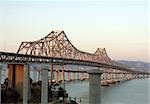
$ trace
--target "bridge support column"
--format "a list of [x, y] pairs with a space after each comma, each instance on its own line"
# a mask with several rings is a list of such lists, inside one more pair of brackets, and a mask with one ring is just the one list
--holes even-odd
[[28, 103], [29, 99], [29, 87], [30, 89], [29, 85], [30, 87], [29, 76], [29, 65], [24, 65], [24, 74], [23, 87], [23, 104], [28, 104], [29, 102]]
[[71, 77], [72, 81], [74, 81], [74, 72], [72, 72], [71, 75], [72, 79]]
[[77, 80], [80, 80], [80, 77], [79, 73], [80, 75], [79, 71], [77, 74]]
[[74, 80], [76, 80], [76, 73], [74, 71]]
[[64, 84], [63, 85], [64, 90], [65, 88], [65, 69], [64, 71], [65, 67], [66, 66], [62, 65], [62, 80]]
[[50, 75], [50, 81], [51, 79], [50, 84], [52, 84], [52, 82], [51, 82], [54, 78], [55, 80], [55, 78], [54, 65], [52, 64], [51, 63]]
[[46, 67], [47, 66], [41, 68], [42, 72], [41, 75], [42, 79], [42, 83], [41, 96], [41, 104], [48, 104], [48, 71], [49, 67], [48, 66]]
[[68, 72], [68, 81], [72, 80], [71, 79], [70, 76], [70, 72]]
[[94, 69], [89, 71], [88, 70], [89, 76], [89, 88], [90, 86], [89, 91], [89, 104], [101, 104], [101, 77], [102, 71], [98, 69]]
[[58, 69], [56, 72], [56, 80], [58, 84], [60, 80], [60, 73]]
[[[39, 81], [36, 79], [38, 79], [37, 76], [37, 71], [35, 70], [33, 70], [33, 81], [35, 82]], [[31, 70], [31, 69], [30, 68], [30, 70]]]
[[2, 69], [2, 65], [0, 63], [0, 104], [2, 103], [1, 100], [1, 80], [2, 74], [1, 73]]
[[65, 80], [65, 76], [64, 69], [64, 65], [62, 65], [62, 79], [63, 83]]

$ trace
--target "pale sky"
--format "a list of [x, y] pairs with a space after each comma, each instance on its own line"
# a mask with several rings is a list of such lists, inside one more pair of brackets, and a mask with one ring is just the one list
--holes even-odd
[[51, 1], [45, 0], [36, 0], [38, 1], [28, 0], [0, 0], [0, 51], [16, 52], [19, 46], [22, 41], [32, 41], [37, 40], [47, 35], [50, 31], [55, 30], [64, 30], [67, 36], [74, 46], [79, 49], [87, 52], [94, 53], [97, 48], [106, 48], [108, 55], [114, 60], [129, 60], [148, 61], [148, 4], [148, 0], [95, 0], [97, 1], [89, 0], [88, 1], [82, 0], [83, 1], [77, 0], [66, 1], [64, 0]]

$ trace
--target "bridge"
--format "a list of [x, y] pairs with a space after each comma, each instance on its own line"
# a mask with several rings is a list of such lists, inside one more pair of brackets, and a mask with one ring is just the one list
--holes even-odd
[[[22, 42], [18, 49], [16, 53], [4, 52], [0, 52], [0, 70], [4, 70], [3, 64], [7, 67], [8, 71], [8, 85], [9, 87], [18, 91], [25, 104], [26, 104], [29, 98], [29, 78], [30, 68], [33, 67], [39, 70], [42, 81], [41, 95], [41, 101], [45, 104], [47, 103], [48, 95], [46, 94], [48, 91], [48, 87], [47, 83], [48, 81], [48, 77], [50, 77], [50, 85], [52, 80], [56, 79], [57, 82], [61, 82], [65, 83], [65, 81], [83, 80], [88, 79], [88, 75], [87, 73], [88, 69], [84, 68], [80, 69], [81, 66], [94, 67], [98, 68], [104, 72], [101, 76], [101, 81], [103, 86], [107, 86], [116, 83], [128, 80], [139, 78], [146, 78], [150, 77], [150, 74], [147, 72], [137, 70], [133, 70], [131, 69], [127, 66], [116, 62], [111, 60], [112, 59], [108, 56], [105, 48], [98, 48], [95, 53], [90, 53], [82, 51], [76, 48], [69, 40], [66, 35], [64, 31], [51, 31], [48, 35], [41, 39], [36, 41]], [[79, 66], [75, 69], [68, 69], [65, 67], [69, 65], [72, 65]], [[67, 74], [67, 78], [65, 77]]]

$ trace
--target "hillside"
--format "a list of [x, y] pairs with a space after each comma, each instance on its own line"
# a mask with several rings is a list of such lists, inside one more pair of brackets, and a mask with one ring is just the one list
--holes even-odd
[[123, 64], [124, 64], [131, 68], [135, 70], [149, 71], [150, 71], [150, 63], [138, 61], [131, 61], [123, 60], [119, 60], [116, 62]]

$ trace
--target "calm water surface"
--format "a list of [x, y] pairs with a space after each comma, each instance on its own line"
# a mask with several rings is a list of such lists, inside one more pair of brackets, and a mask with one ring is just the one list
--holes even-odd
[[[108, 87], [101, 88], [101, 104], [150, 104], [150, 79], [137, 79], [135, 80], [127, 81], [119, 84]], [[73, 82], [65, 85], [66, 89], [69, 94], [69, 96], [73, 97], [82, 98], [82, 103], [78, 103], [81, 104], [88, 104], [89, 90], [89, 83], [87, 82]], [[1, 83], [3, 82], [6, 77], [4, 76], [6, 72], [2, 73], [2, 79]], [[78, 101], [80, 100], [78, 99], [77, 99]]]
[[[137, 79], [135, 80], [127, 81], [119, 84], [108, 87], [102, 88], [101, 97], [101, 104], [150, 104], [150, 79]], [[82, 98], [82, 103], [80, 104], [88, 104], [89, 90], [89, 83], [87, 82], [73, 82], [75, 83], [66, 84], [66, 89], [69, 94], [69, 96], [74, 97]]]

